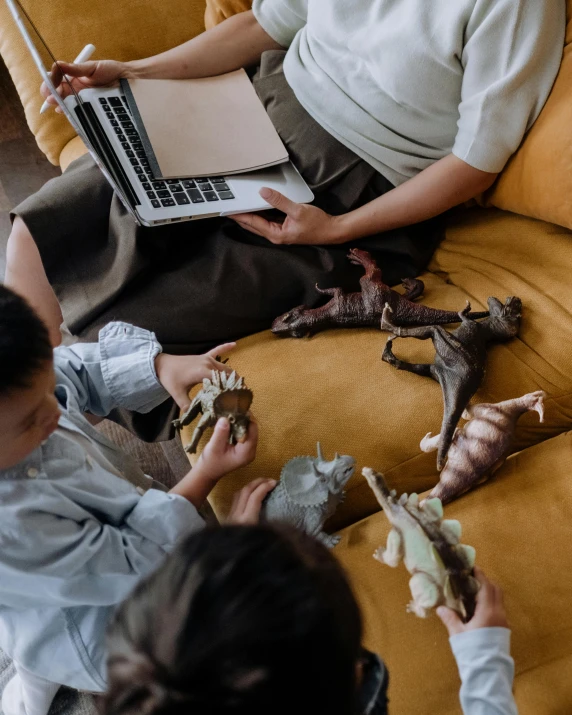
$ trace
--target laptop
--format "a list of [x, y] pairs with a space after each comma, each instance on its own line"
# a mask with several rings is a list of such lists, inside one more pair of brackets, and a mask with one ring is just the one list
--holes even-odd
[[260, 189], [265, 186], [276, 190], [299, 204], [313, 201], [314, 195], [291, 161], [261, 170], [227, 176], [159, 179], [155, 177], [140, 134], [126, 98], [120, 86], [86, 89], [76, 92], [68, 82], [73, 94], [62, 100], [50, 80], [49, 69], [56, 61], [28, 14], [18, 0], [5, 0], [46, 85], [54, 96], [63, 113], [85, 144], [94, 160], [128, 211], [139, 225], [150, 227], [169, 223], [258, 211], [272, 208], [259, 195]]

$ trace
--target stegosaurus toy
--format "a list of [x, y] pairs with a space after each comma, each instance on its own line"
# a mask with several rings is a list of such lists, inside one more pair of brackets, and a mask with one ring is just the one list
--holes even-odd
[[191, 423], [198, 415], [203, 414], [194, 432], [191, 442], [185, 446], [185, 451], [189, 453], [195, 453], [202, 435], [207, 428], [215, 425], [219, 418], [226, 417], [231, 425], [230, 438], [231, 444], [245, 441], [250, 421], [249, 411], [253, 398], [252, 391], [245, 387], [244, 380], [233, 371], [230, 375], [213, 369], [210, 379], [205, 378], [201, 389], [194, 398], [186, 412], [178, 419], [173, 421], [174, 428], [179, 429]]
[[362, 472], [392, 526], [385, 549], [381, 548], [375, 552], [374, 558], [395, 568], [402, 559], [411, 576], [409, 584], [413, 599], [406, 609], [424, 619], [430, 609], [443, 605], [455, 610], [466, 623], [474, 613], [479, 583], [473, 575], [475, 548], [460, 543], [461, 525], [457, 520], [443, 520], [443, 510], [441, 502], [438, 498], [427, 499], [420, 503], [418, 494], [404, 494], [398, 499], [395, 491], [389, 490], [382, 475], [367, 467]]

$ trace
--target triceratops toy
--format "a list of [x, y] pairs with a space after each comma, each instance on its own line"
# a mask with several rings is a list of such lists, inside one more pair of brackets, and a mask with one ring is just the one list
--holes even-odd
[[194, 431], [191, 442], [185, 446], [185, 451], [189, 453], [195, 453], [203, 432], [209, 427], [214, 426], [220, 417], [226, 417], [230, 424], [230, 440], [232, 444], [245, 441], [250, 421], [249, 412], [253, 397], [252, 392], [245, 387], [243, 377], [238, 377], [234, 370], [230, 375], [213, 369], [211, 377], [203, 379], [203, 387], [194, 398], [186, 412], [178, 419], [173, 421], [174, 428], [179, 429], [189, 424], [201, 413], [202, 417]]
[[413, 599], [408, 606], [409, 611], [420, 617], [426, 617], [429, 609], [444, 605], [456, 611], [465, 623], [474, 615], [479, 584], [472, 574], [475, 560], [475, 551], [473, 547], [460, 544], [461, 526], [457, 520], [443, 520], [443, 507], [438, 498], [427, 499], [420, 503], [417, 494], [404, 494], [398, 499], [395, 491], [389, 490], [382, 475], [366, 467], [362, 472], [392, 526], [385, 549], [381, 548], [375, 552], [374, 558], [395, 568], [402, 559], [411, 576], [409, 584]]
[[328, 547], [333, 548], [340, 540], [339, 536], [325, 534], [323, 526], [327, 519], [332, 516], [344, 497], [344, 488], [356, 468], [354, 457], [336, 455], [332, 461], [325, 461], [319, 443], [317, 447], [318, 457], [301, 456], [293, 458], [284, 466], [279, 483], [263, 502], [261, 513], [262, 519], [268, 521], [279, 521], [288, 523], [315, 537]]

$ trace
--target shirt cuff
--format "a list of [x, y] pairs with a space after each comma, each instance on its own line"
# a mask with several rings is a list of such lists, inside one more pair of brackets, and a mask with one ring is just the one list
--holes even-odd
[[102, 329], [99, 334], [99, 342], [102, 374], [109, 391], [117, 405], [132, 411], [144, 413], [148, 412], [166, 400], [170, 396], [158, 379], [155, 369], [155, 358], [163, 350], [152, 332], [121, 322], [112, 322]]
[[510, 645], [511, 633], [510, 629], [502, 627], [489, 627], [487, 628], [480, 628], [463, 632], [450, 637], [450, 643], [455, 657], [462, 658], [469, 656], [472, 660], [476, 654], [481, 652], [485, 653], [488, 652], [501, 653], [510, 655]]
[[513, 152], [513, 150], [500, 145], [489, 139], [485, 141], [481, 138], [472, 136], [462, 131], [457, 134], [452, 151], [453, 154], [474, 168], [485, 172], [494, 173], [501, 173]]
[[169, 552], [176, 546], [181, 539], [198, 530], [204, 526], [204, 522], [193, 505], [186, 499], [180, 495], [168, 493], [154, 489], [150, 489], [141, 498], [125, 521], [130, 528]]
[[252, 11], [256, 20], [267, 34], [274, 40], [283, 47], [289, 47], [297, 33], [307, 23], [302, 19], [282, 0], [254, 0], [252, 7]]

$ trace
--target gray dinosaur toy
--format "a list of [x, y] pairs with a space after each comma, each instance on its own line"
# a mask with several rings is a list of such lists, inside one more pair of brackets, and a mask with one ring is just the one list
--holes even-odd
[[354, 457], [336, 455], [332, 461], [325, 461], [319, 443], [317, 447], [317, 457], [303, 456], [292, 458], [283, 468], [279, 483], [263, 502], [261, 513], [262, 520], [286, 522], [315, 537], [328, 547], [333, 548], [340, 540], [339, 536], [326, 534], [323, 530], [323, 525], [344, 499], [344, 488], [356, 468]]
[[245, 442], [250, 421], [249, 411], [254, 394], [244, 385], [244, 379], [238, 376], [234, 371], [229, 375], [223, 372], [213, 370], [210, 379], [204, 378], [202, 388], [193, 399], [188, 409], [180, 418], [173, 421], [173, 426], [179, 430], [193, 421], [200, 414], [202, 415], [194, 431], [191, 442], [185, 446], [185, 451], [191, 454], [195, 453], [202, 435], [207, 428], [214, 426], [219, 418], [223, 417], [228, 419], [231, 428], [230, 437], [230, 443]]
[[441, 501], [437, 498], [424, 499], [420, 504], [418, 494], [403, 494], [398, 499], [395, 490], [390, 491], [382, 475], [369, 468], [364, 468], [362, 472], [392, 526], [388, 536], [386, 548], [379, 548], [374, 555], [375, 559], [392, 567], [396, 567], [402, 559], [411, 576], [409, 584], [413, 599], [406, 609], [423, 619], [431, 609], [443, 604], [456, 611], [465, 623], [474, 615], [479, 584], [473, 574], [475, 559], [475, 548], [460, 543], [461, 525], [457, 520], [443, 520], [443, 509]]

